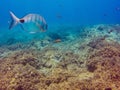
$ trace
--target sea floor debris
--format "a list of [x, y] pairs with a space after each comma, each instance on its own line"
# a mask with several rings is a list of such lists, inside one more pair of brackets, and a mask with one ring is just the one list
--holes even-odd
[[[0, 48], [0, 90], [120, 90], [120, 48], [119, 33], [119, 25], [96, 25], [92, 27], [78, 28], [78, 27], [75, 29], [82, 29], [81, 32], [77, 33], [77, 38], [70, 40], [68, 40], [69, 34], [67, 34], [67, 39], [65, 42], [65, 37], [63, 42], [57, 43], [52, 42], [52, 38], [48, 37], [44, 40], [39, 40], [37, 39], [30, 42], [25, 43], [19, 43], [8, 45], [2, 45]], [[61, 31], [58, 35], [62, 35]], [[112, 29], [111, 33], [108, 31]]]

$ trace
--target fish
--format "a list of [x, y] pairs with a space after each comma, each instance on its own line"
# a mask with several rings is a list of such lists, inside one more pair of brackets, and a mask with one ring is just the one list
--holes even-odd
[[[11, 29], [16, 26], [19, 25], [20, 25], [21, 29], [22, 29], [31, 33], [34, 33], [42, 31], [43, 32], [47, 30], [48, 26], [45, 20], [41, 15], [37, 14], [28, 14], [26, 15], [22, 18], [18, 18], [14, 13], [10, 11], [11, 20], [10, 24], [9, 29]], [[32, 29], [34, 30], [33, 32]], [[35, 27], [33, 28], [31, 27]], [[30, 28], [31, 30], [29, 30]]]
[[63, 18], [62, 15], [58, 14], [55, 16], [60, 19]]
[[58, 43], [62, 41], [61, 39], [58, 39], [54, 40], [54, 43]]
[[116, 11], [120, 11], [120, 7], [116, 7]]
[[103, 15], [104, 16], [106, 16], [104, 17], [108, 16], [105, 12]]

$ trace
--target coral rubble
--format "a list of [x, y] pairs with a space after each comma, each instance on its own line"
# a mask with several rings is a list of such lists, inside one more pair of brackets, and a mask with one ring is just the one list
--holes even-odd
[[[108, 25], [109, 26], [101, 25], [97, 25], [92, 28], [88, 27], [89, 28], [82, 28], [82, 33], [86, 36], [76, 39], [72, 39], [73, 41], [70, 40], [58, 43], [54, 43], [49, 40], [43, 40], [45, 41], [40, 40], [32, 41], [28, 43], [24, 44], [23, 43], [11, 44], [14, 42], [8, 41], [9, 45], [3, 46], [0, 47], [0, 90], [120, 90], [120, 46], [119, 42], [120, 41], [116, 42], [116, 38], [111, 38], [113, 34], [114, 37], [114, 31], [118, 30], [119, 28], [118, 26]], [[50, 33], [50, 38], [54, 39], [63, 37], [59, 36], [61, 33], [54, 37], [54, 34]], [[111, 33], [108, 32], [112, 29]], [[78, 36], [83, 34], [77, 34]], [[104, 30], [108, 30], [106, 31], [104, 33]], [[93, 34], [92, 36], [93, 32], [95, 32], [94, 35]], [[91, 29], [92, 31], [88, 30]], [[78, 26], [77, 29], [79, 29]]]

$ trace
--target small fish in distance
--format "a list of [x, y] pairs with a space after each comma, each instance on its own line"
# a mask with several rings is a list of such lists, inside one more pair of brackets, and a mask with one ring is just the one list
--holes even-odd
[[[23, 30], [29, 31], [31, 33], [35, 33], [40, 31], [44, 32], [42, 31], [46, 31], [48, 26], [44, 18], [38, 14], [29, 14], [20, 19], [17, 17], [16, 17], [14, 13], [10, 11], [11, 18], [12, 20], [10, 24], [9, 29], [11, 29], [15, 26], [19, 24]], [[30, 31], [28, 30], [32, 28], [30, 26], [33, 26], [33, 23], [35, 28], [36, 26], [37, 30], [38, 31]], [[28, 29], [25, 28], [26, 26], [27, 28]], [[34, 28], [33, 28], [34, 30], [36, 29]], [[32, 22], [32, 25], [31, 24]]]

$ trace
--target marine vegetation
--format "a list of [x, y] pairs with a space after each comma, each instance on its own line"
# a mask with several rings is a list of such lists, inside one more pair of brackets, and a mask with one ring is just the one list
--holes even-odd
[[[93, 25], [95, 26], [81, 28], [77, 26], [74, 30], [78, 30], [77, 34], [77, 38], [72, 35], [70, 35], [74, 33], [69, 33], [68, 35], [60, 33], [59, 34], [55, 33], [48, 33], [48, 36], [44, 39], [42, 40], [35, 37], [31, 37], [35, 39], [34, 40], [26, 43], [25, 44], [21, 42], [17, 43], [14, 42], [17, 40], [10, 41], [10, 40], [15, 38], [12, 38], [8, 39], [8, 45], [1, 45], [0, 50], [0, 90], [120, 90], [120, 46], [118, 28], [120, 27], [117, 25]], [[58, 39], [62, 39], [62, 37], [64, 37], [64, 41], [60, 41], [59, 43], [55, 43], [50, 40]], [[68, 27], [68, 32], [70, 29], [70, 27]], [[58, 35], [56, 36], [54, 38], [54, 35]], [[81, 33], [79, 32], [82, 31]]]

